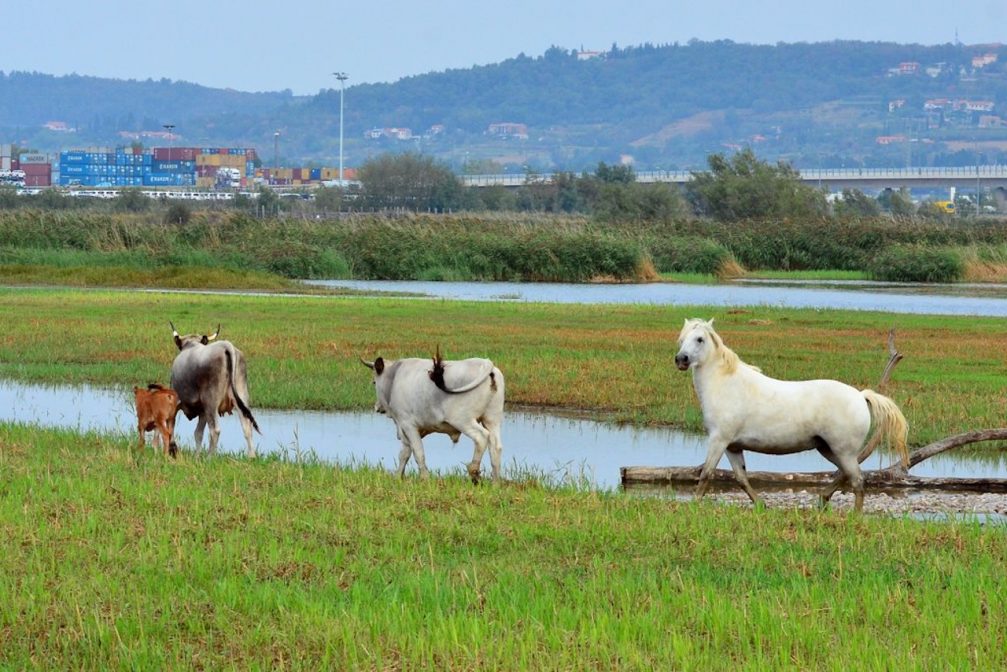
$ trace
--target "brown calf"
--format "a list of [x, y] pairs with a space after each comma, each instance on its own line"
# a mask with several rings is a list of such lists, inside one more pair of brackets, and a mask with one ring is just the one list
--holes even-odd
[[173, 436], [176, 416], [178, 408], [178, 396], [175, 391], [159, 384], [154, 383], [145, 388], [134, 387], [138, 423], [139, 441], [139, 447], [143, 448], [145, 444], [145, 432], [155, 430], [159, 432], [161, 444], [167, 454], [175, 457], [178, 449]]

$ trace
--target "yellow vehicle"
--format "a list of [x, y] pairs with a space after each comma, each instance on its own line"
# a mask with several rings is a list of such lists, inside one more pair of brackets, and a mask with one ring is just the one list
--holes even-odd
[[943, 200], [939, 201], [935, 201], [933, 204], [943, 212], [950, 214], [954, 214], [956, 210], [955, 205], [953, 200]]

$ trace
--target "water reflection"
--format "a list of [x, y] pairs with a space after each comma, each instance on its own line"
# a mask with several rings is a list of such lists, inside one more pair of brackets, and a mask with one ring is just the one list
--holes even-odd
[[[621, 466], [685, 466], [701, 464], [706, 452], [704, 437], [665, 429], [622, 427], [598, 422], [533, 413], [511, 411], [506, 414], [503, 432], [505, 472], [523, 466], [550, 473], [558, 480], [568, 476], [606, 487], [618, 486]], [[387, 417], [370, 412], [281, 411], [253, 408], [264, 434], [255, 437], [260, 452], [313, 452], [324, 460], [365, 463], [394, 469], [399, 447], [393, 424]], [[135, 420], [131, 388], [57, 387], [0, 381], [0, 422], [14, 422], [75, 429], [121, 432], [135, 438]], [[912, 470], [916, 476], [1007, 477], [1007, 467], [999, 460], [970, 459], [965, 454], [933, 457]], [[424, 439], [428, 467], [441, 471], [461, 471], [471, 457], [472, 443], [464, 436], [456, 446], [445, 435], [432, 435]], [[788, 456], [745, 455], [749, 470], [806, 471], [829, 470], [831, 466], [814, 451]], [[220, 451], [243, 453], [245, 443], [236, 417], [223, 418]], [[192, 449], [195, 424], [180, 414], [176, 429], [182, 449]], [[873, 455], [864, 467], [875, 468], [888, 465], [888, 459]], [[483, 469], [490, 467], [485, 456]], [[720, 467], [728, 468], [725, 458]]]
[[423, 294], [431, 297], [466, 300], [563, 303], [746, 306], [863, 310], [903, 313], [995, 316], [1007, 316], [1007, 285], [931, 285], [834, 281], [791, 283], [784, 281], [750, 281], [713, 285], [694, 285], [666, 283], [600, 285], [596, 284], [538, 283], [390, 281], [332, 280], [308, 282], [329, 287], [342, 287], [360, 290]]

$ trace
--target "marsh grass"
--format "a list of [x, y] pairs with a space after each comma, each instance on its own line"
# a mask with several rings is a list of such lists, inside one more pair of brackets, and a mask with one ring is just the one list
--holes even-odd
[[[10, 266], [139, 268], [202, 267], [306, 279], [500, 280], [586, 282], [599, 278], [617, 282], [650, 280], [667, 273], [699, 273], [724, 279], [762, 271], [883, 271], [902, 259], [901, 276], [935, 278], [934, 273], [912, 273], [926, 255], [966, 255], [972, 248], [995, 249], [1007, 246], [1007, 228], [994, 223], [964, 227], [958, 224], [879, 219], [853, 220], [772, 220], [723, 223], [688, 219], [654, 222], [602, 222], [569, 215], [356, 215], [336, 220], [299, 218], [259, 220], [243, 214], [218, 211], [197, 212], [185, 226], [163, 222], [153, 214], [118, 214], [28, 211], [0, 212], [0, 226], [5, 232], [0, 262]], [[891, 249], [919, 248], [920, 253], [890, 260]], [[994, 262], [980, 256], [986, 269], [972, 272], [982, 278]], [[960, 278], [963, 272], [940, 277]], [[103, 280], [114, 281], [110, 272]]]
[[137, 454], [128, 439], [0, 424], [0, 462], [5, 476], [0, 501], [0, 666], [9, 669], [443, 669], [560, 670], [583, 669], [1003, 669], [1007, 659], [1002, 637], [1007, 625], [1003, 568], [1007, 562], [1007, 539], [1001, 530], [967, 522], [929, 522], [813, 511], [763, 511], [540, 485], [534, 477], [482, 488], [455, 477], [401, 480], [380, 470], [279, 459], [198, 458], [186, 452], [173, 461], [152, 450]]
[[508, 403], [549, 409], [585, 411], [600, 419], [672, 426], [700, 433], [703, 425], [689, 375], [676, 371], [672, 361], [683, 319], [693, 317], [715, 318], [718, 331], [742, 358], [780, 379], [836, 378], [861, 388], [875, 386], [887, 359], [886, 338], [889, 328], [896, 328], [898, 348], [906, 355], [886, 392], [900, 404], [910, 423], [910, 442], [915, 446], [967, 430], [1002, 426], [1007, 407], [1003, 391], [1003, 352], [1007, 351], [1007, 319], [788, 309], [609, 305], [565, 305], [312, 297], [136, 293], [102, 290], [0, 289], [0, 313], [20, 319], [8, 319], [0, 343], [0, 377], [58, 384], [87, 383], [110, 386], [165, 380], [176, 351], [166, 322], [171, 319], [182, 333], [208, 333], [222, 323], [221, 337], [231, 340], [247, 354], [252, 405], [284, 409], [363, 410], [373, 404], [369, 375], [357, 358], [432, 356], [437, 346], [449, 359], [483, 355], [496, 361], [507, 374]]
[[873, 279], [885, 281], [904, 282], [950, 283], [962, 280], [966, 274], [966, 264], [959, 249], [932, 247], [913, 244], [911, 245], [895, 245], [879, 253], [872, 261], [868, 270]]

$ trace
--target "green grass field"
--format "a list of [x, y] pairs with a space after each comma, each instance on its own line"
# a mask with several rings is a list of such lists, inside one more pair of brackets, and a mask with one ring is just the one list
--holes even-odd
[[965, 522], [934, 522], [821, 512], [748, 509], [539, 486], [534, 479], [477, 488], [460, 478], [398, 479], [379, 470], [182, 454], [175, 462], [154, 451], [134, 453], [133, 440], [0, 425], [0, 669], [166, 669], [561, 670], [1002, 669], [1007, 665], [1006, 540], [1003, 530]]

